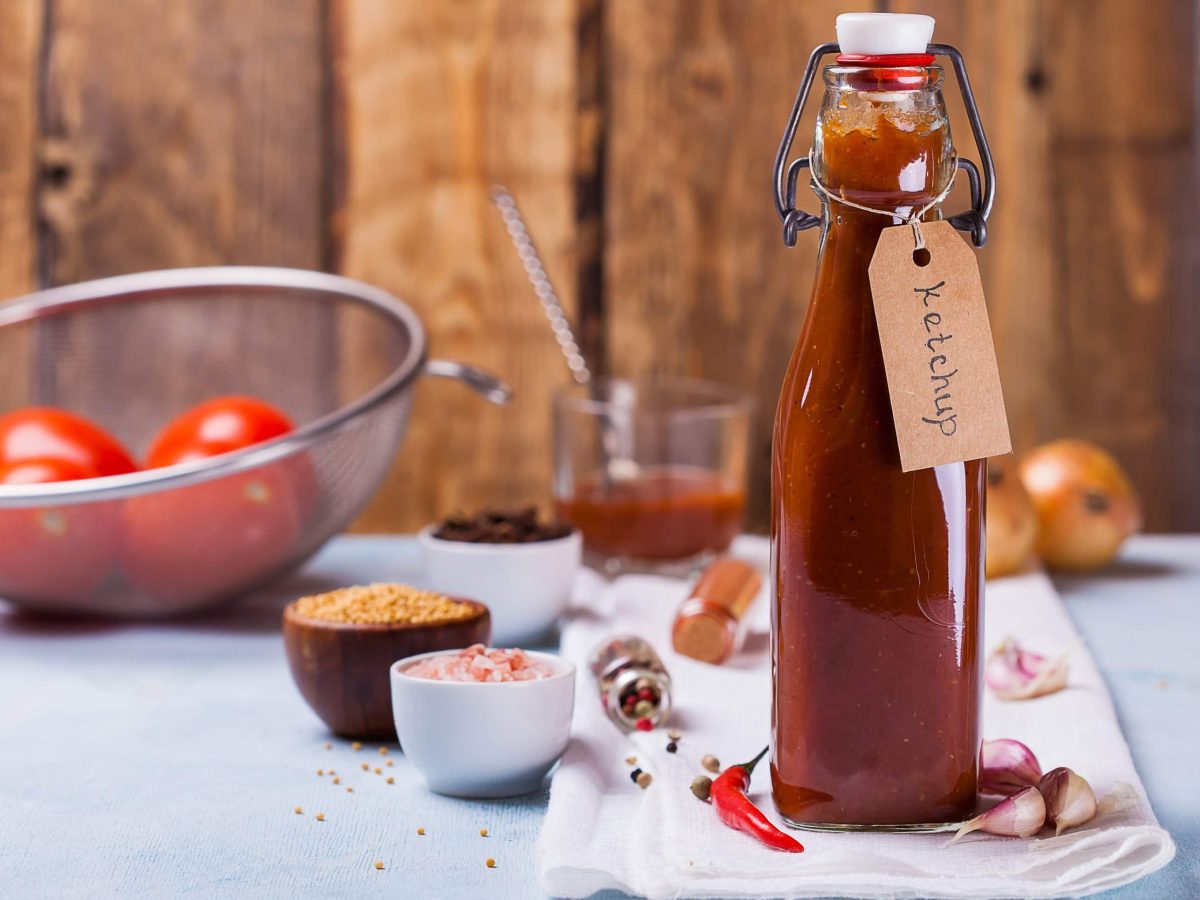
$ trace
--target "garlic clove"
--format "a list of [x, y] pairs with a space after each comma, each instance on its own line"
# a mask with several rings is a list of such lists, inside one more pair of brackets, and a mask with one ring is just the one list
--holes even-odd
[[970, 832], [979, 831], [1000, 836], [1012, 836], [1027, 838], [1037, 833], [1046, 821], [1046, 804], [1037, 787], [1028, 787], [1007, 798], [991, 809], [965, 823], [948, 843], [955, 843]]
[[1045, 802], [1046, 810], [1046, 823], [1055, 826], [1056, 836], [1069, 828], [1083, 824], [1091, 820], [1097, 812], [1097, 802], [1094, 792], [1087, 781], [1069, 768], [1059, 767], [1044, 775], [1039, 781], [1037, 787]]
[[981, 753], [980, 791], [985, 794], [1004, 796], [1010, 796], [1027, 787], [1036, 785], [1043, 774], [1037, 758], [1025, 744], [1012, 739], [1000, 739], [983, 742]]
[[985, 670], [985, 682], [1000, 699], [1013, 700], [1029, 699], [1057, 692], [1066, 686], [1068, 674], [1067, 653], [1051, 659], [1024, 649], [1013, 638], [1007, 638], [990, 655]]

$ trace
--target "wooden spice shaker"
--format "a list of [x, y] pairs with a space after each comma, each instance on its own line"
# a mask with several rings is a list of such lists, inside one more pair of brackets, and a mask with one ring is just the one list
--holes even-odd
[[689, 596], [678, 609], [672, 629], [673, 646], [677, 653], [712, 664], [721, 664], [730, 658], [739, 648], [744, 637], [744, 617], [762, 586], [762, 575], [751, 564], [735, 559], [727, 558], [716, 561], [704, 570]]

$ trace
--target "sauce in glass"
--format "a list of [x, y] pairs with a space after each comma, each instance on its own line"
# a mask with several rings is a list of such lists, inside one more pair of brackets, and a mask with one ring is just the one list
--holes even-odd
[[744, 489], [728, 484], [722, 473], [686, 466], [652, 467], [631, 478], [604, 483], [594, 479], [580, 484], [570, 496], [555, 501], [557, 514], [581, 530], [587, 550], [603, 556], [655, 561], [686, 559], [704, 551], [718, 552], [726, 550], [740, 529], [745, 498]]
[[833, 67], [825, 71], [826, 94], [818, 122], [813, 171], [830, 193], [869, 207], [897, 212], [894, 220], [834, 201], [826, 205], [816, 280], [807, 317], [782, 388], [774, 431], [772, 542], [774, 581], [772, 647], [774, 679], [771, 771], [775, 804], [791, 825], [845, 828], [923, 828], [960, 821], [976, 808], [979, 747], [980, 657], [985, 462], [978, 460], [905, 473], [901, 468], [867, 270], [880, 233], [937, 196], [952, 175], [953, 155], [937, 67]]

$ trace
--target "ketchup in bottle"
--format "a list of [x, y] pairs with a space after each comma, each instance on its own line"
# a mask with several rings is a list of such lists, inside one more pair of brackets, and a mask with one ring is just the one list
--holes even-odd
[[[825, 191], [818, 268], [808, 313], [783, 385], [774, 430], [772, 481], [773, 670], [774, 676], [771, 770], [774, 799], [783, 818], [794, 826], [839, 829], [928, 830], [963, 820], [976, 809], [980, 714], [985, 475], [983, 459], [902, 472], [867, 270], [882, 229], [898, 224], [942, 193], [954, 173], [954, 150], [941, 89], [944, 74], [925, 53], [934, 22], [926, 16], [839, 17], [840, 64], [826, 68], [811, 171]], [[855, 209], [842, 199], [895, 216]], [[941, 217], [935, 207], [924, 218]]]

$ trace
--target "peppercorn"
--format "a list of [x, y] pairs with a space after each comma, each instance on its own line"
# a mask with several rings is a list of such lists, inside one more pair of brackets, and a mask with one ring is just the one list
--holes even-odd
[[691, 783], [690, 788], [692, 793], [699, 799], [706, 802], [710, 799], [712, 780], [706, 776], [697, 776]]
[[677, 741], [681, 740], [682, 734], [676, 730], [670, 730], [667, 735], [669, 739], [673, 741]]
[[626, 763], [630, 765], [636, 765], [637, 761], [637, 756], [630, 756], [625, 759]]
[[636, 783], [640, 788], [645, 789], [652, 783], [652, 777], [649, 773], [641, 772], [636, 779]]
[[630, 774], [631, 781], [638, 783], [638, 778], [644, 771], [640, 768], [635, 768]]
[[654, 704], [648, 700], [638, 700], [634, 707], [634, 714], [640, 718], [649, 716], [654, 710]]
[[701, 764], [703, 768], [712, 773], [718, 773], [720, 770], [720, 764], [718, 759], [714, 756], [710, 754], [706, 754], [701, 759]]
[[647, 732], [653, 730], [653, 723], [651, 719], [647, 717], [642, 717], [636, 721], [635, 726], [638, 730]]
[[671, 740], [666, 746], [666, 750], [670, 753], [676, 753], [678, 749], [677, 741]]

